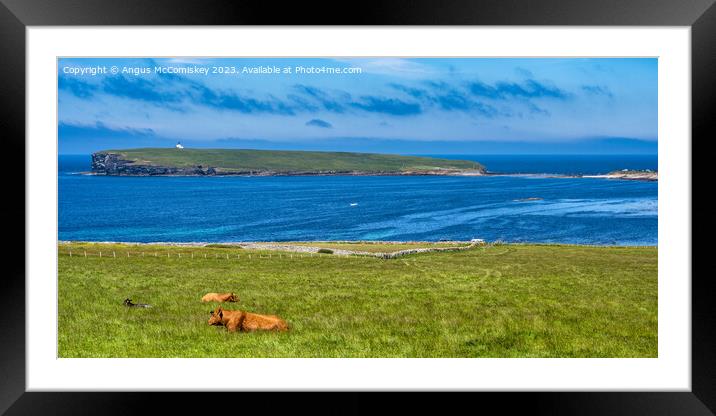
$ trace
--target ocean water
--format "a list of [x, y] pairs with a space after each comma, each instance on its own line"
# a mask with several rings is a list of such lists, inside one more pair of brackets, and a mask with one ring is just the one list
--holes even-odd
[[[467, 177], [355, 177], [341, 176], [307, 177], [113, 177], [80, 175], [76, 173], [89, 170], [89, 156], [59, 156], [59, 240], [158, 242], [163, 241], [191, 242], [334, 240], [466, 240], [480, 238], [490, 241], [567, 243], [611, 245], [657, 245], [658, 183], [587, 178], [553, 178], [523, 176]], [[596, 174], [618, 169], [657, 169], [656, 157], [628, 156], [581, 157], [531, 156], [449, 156], [481, 161], [493, 172], [580, 174]]]

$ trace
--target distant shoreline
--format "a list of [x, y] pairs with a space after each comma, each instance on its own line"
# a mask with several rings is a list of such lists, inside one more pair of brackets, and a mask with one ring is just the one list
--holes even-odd
[[499, 176], [522, 177], [556, 178], [576, 178], [624, 180], [643, 181], [658, 181], [658, 172], [646, 173], [627, 173], [623, 174], [612, 172], [605, 174], [599, 174], [595, 175], [591, 174], [576, 174], [572, 175], [568, 174], [529, 173], [493, 173], [487, 172], [482, 176]]
[[[171, 149], [132, 149], [125, 151], [105, 151], [87, 155], [78, 155], [91, 158], [91, 169], [78, 166], [72, 173], [91, 176], [149, 176], [168, 177], [221, 176], [248, 177], [333, 176], [416, 176], [487, 177], [496, 176], [542, 178], [585, 178], [658, 181], [657, 167], [629, 159], [629, 155], [618, 155], [617, 160], [607, 160], [601, 155], [594, 161], [581, 165], [578, 157], [575, 165], [551, 161], [550, 156], [543, 161], [540, 154], [522, 161], [523, 155], [504, 155], [493, 161], [496, 165], [489, 169], [475, 160], [483, 157], [489, 160], [491, 155], [394, 155], [344, 152], [277, 151], [236, 150], [226, 149], [182, 150], [178, 152]], [[358, 162], [356, 160], [373, 157], [383, 158], [377, 165], [374, 161]], [[133, 152], [132, 156], [124, 157], [123, 152]], [[235, 150], [238, 154], [228, 154]], [[268, 161], [260, 158], [270, 157]], [[568, 160], [571, 155], [564, 155]], [[229, 160], [220, 159], [226, 156]]]
[[362, 172], [358, 171], [344, 172], [258, 172], [254, 173], [236, 172], [219, 172], [215, 174], [193, 174], [189, 173], [151, 174], [111, 174], [89, 171], [79, 172], [79, 174], [90, 176], [136, 177], [289, 177], [302, 176], [306, 177], [323, 176], [489, 176], [482, 172], [478, 171], [426, 170], [427, 171], [385, 172]]
[[602, 175], [586, 175], [582, 177], [595, 178], [617, 179], [626, 180], [649, 181], [658, 181], [658, 172], [652, 171], [617, 171]]
[[515, 177], [573, 179], [585, 178], [590, 179], [611, 179], [641, 181], [658, 181], [658, 176], [655, 172], [653, 175], [621, 175], [612, 173], [599, 175], [585, 174], [532, 173], [503, 173], [459, 171], [433, 171], [411, 172], [387, 172], [383, 173], [367, 172], [299, 172], [295, 173], [285, 172], [263, 172], [254, 174], [238, 173], [225, 173], [213, 175], [183, 174], [110, 174], [88, 171], [76, 172], [81, 175], [92, 176], [133, 177], [307, 177], [340, 176], [348, 177], [359, 176], [440, 176], [463, 177]]

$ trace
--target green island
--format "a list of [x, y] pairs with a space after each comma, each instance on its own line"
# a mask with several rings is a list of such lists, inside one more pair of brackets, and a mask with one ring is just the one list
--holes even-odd
[[422, 157], [367, 153], [258, 150], [228, 149], [138, 148], [139, 149], [111, 150], [97, 152], [92, 155], [92, 170], [93, 174], [110, 175], [144, 176], [163, 175], [187, 176], [224, 175], [351, 175], [480, 175], [486, 172], [484, 167], [478, 162]]
[[[58, 243], [58, 357], [547, 357], [658, 357], [657, 328], [657, 247], [583, 246], [578, 245], [451, 243], [305, 242], [294, 244], [314, 252], [280, 250], [284, 243], [179, 245], [178, 244]], [[223, 307], [279, 316], [289, 322], [289, 332], [228, 333], [224, 328], [208, 326], [209, 313], [217, 304], [199, 302], [206, 292], [235, 292], [240, 300]], [[377, 252], [393, 252], [410, 248], [449, 248], [453, 244], [455, 251], [423, 252], [385, 260], [371, 255]], [[151, 304], [152, 308], [128, 308], [122, 305], [124, 299]], [[341, 250], [362, 251], [366, 255], [338, 255]]]

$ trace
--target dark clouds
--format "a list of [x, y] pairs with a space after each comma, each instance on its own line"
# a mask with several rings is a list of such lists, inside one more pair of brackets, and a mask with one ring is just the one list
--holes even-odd
[[87, 83], [77, 78], [72, 77], [60, 76], [58, 79], [58, 88], [61, 90], [65, 90], [70, 92], [74, 95], [80, 98], [88, 98], [92, 96], [98, 89], [98, 87], [92, 84]]
[[[432, 109], [448, 112], [461, 112], [485, 118], [510, 117], [523, 111], [510, 106], [517, 105], [533, 114], [548, 116], [549, 112], [541, 108], [535, 100], [551, 100], [564, 101], [573, 97], [572, 93], [549, 83], [530, 78], [519, 82], [501, 81], [490, 83], [475, 80], [467, 82], [451, 83], [443, 81], [424, 81], [411, 85], [395, 83], [386, 84], [387, 93], [364, 95], [355, 98], [347, 91], [322, 89], [314, 86], [299, 84], [291, 86], [284, 98], [267, 95], [243, 93], [231, 90], [217, 90], [191, 79], [174, 75], [153, 78], [129, 77], [118, 75], [106, 77], [100, 83], [88, 83], [71, 76], [60, 75], [58, 82], [59, 88], [83, 99], [102, 94], [139, 101], [178, 111], [189, 111], [191, 105], [206, 107], [222, 111], [234, 111], [247, 114], [271, 114], [289, 116], [308, 113], [330, 112], [335, 114], [362, 112], [397, 117], [409, 117], [419, 115]], [[583, 85], [580, 91], [586, 94], [612, 96], [607, 87]], [[518, 71], [525, 75], [532, 75], [527, 71]]]
[[200, 85], [195, 86], [196, 93], [191, 98], [194, 103], [214, 108], [220, 110], [229, 110], [238, 111], [244, 113], [264, 113], [284, 115], [294, 115], [295, 113], [291, 106], [271, 96], [264, 99], [243, 96], [232, 92], [227, 92], [215, 91]]
[[552, 98], [562, 100], [569, 98], [571, 94], [554, 86], [548, 85], [535, 80], [529, 79], [522, 83], [506, 82], [498, 82], [492, 85], [477, 81], [470, 83], [469, 86], [470, 91], [473, 95], [498, 100], [503, 100], [511, 98]]
[[395, 98], [391, 98], [370, 96], [362, 96], [360, 101], [351, 103], [353, 107], [369, 112], [387, 114], [397, 116], [403, 116], [420, 114], [422, 110], [419, 104], [407, 102]]
[[582, 90], [588, 94], [593, 95], [598, 95], [605, 96], [609, 98], [614, 98], [613, 94], [609, 88], [605, 86], [595, 85], [582, 85]]
[[86, 139], [101, 138], [117, 138], [140, 137], [152, 137], [156, 136], [155, 131], [149, 128], [135, 128], [127, 126], [122, 128], [118, 127], [110, 127], [101, 122], [97, 122], [91, 125], [79, 125], [61, 122], [58, 125], [58, 134], [62, 137], [69, 137]]
[[154, 103], [176, 103], [182, 99], [182, 94], [177, 92], [167, 92], [157, 86], [157, 84], [146, 79], [137, 77], [133, 78], [129, 78], [122, 76], [112, 76], [104, 79], [102, 83], [103, 91], [108, 94], [121, 97]]
[[[341, 113], [345, 111], [344, 105], [338, 102], [336, 99], [332, 98], [330, 94], [318, 88], [299, 84], [294, 86], [294, 89], [299, 93], [311, 100], [316, 101], [324, 110], [332, 112]], [[350, 94], [344, 93], [340, 95], [343, 95], [349, 98]]]
[[475, 100], [464, 91], [443, 82], [426, 82], [424, 87], [420, 88], [394, 83], [390, 84], [391, 87], [408, 95], [420, 101], [426, 106], [432, 106], [444, 111], [457, 111], [471, 113], [487, 117], [494, 117], [498, 112], [494, 107]]
[[474, 99], [468, 92], [458, 86], [454, 86], [445, 82], [427, 81], [422, 88], [411, 87], [395, 83], [391, 84], [392, 87], [409, 95], [421, 101], [426, 105], [435, 106], [441, 110], [446, 111], [458, 111], [470, 113], [488, 117], [494, 117], [500, 112], [493, 106]]
[[313, 119], [305, 123], [306, 126], [312, 126], [322, 128], [331, 128], [333, 127], [331, 123], [325, 121], [320, 119]]

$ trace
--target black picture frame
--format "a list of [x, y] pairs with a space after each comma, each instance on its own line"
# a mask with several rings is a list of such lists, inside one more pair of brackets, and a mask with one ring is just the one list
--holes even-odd
[[[567, 392], [478, 393], [437, 397], [433, 394], [394, 394], [336, 393], [325, 397], [309, 394], [275, 397], [275, 393], [231, 393], [229, 399], [201, 394], [159, 393], [42, 393], [25, 391], [25, 243], [25, 184], [19, 181], [17, 172], [25, 172], [25, 47], [27, 26], [108, 25], [337, 25], [530, 25], [691, 26], [692, 46], [692, 144], [713, 138], [713, 104], [716, 100], [716, 7], [713, 0], [670, 1], [666, 0], [525, 0], [433, 2], [429, 0], [365, 1], [359, 3], [327, 2], [212, 1], [198, 2], [179, 0], [0, 0], [0, 130], [6, 157], [2, 164], [10, 168], [4, 184], [12, 191], [1, 209], [13, 234], [4, 253], [6, 272], [0, 280], [0, 299], [3, 312], [0, 321], [0, 414], [121, 414], [149, 411], [147, 401], [185, 410], [199, 408], [205, 411], [234, 411], [256, 408], [273, 411], [295, 411], [302, 407], [315, 413], [327, 410], [332, 413], [405, 412], [411, 408], [444, 412], [498, 408], [500, 413], [528, 412], [540, 414], [670, 414], [709, 415], [716, 411], [716, 303], [710, 301], [713, 285], [710, 274], [692, 274], [692, 388], [690, 392]], [[226, 407], [206, 408], [207, 403], [226, 403]], [[692, 233], [692, 271], [694, 242]], [[697, 178], [692, 167], [692, 181]], [[691, 276], [675, 276], [686, 280]]]

